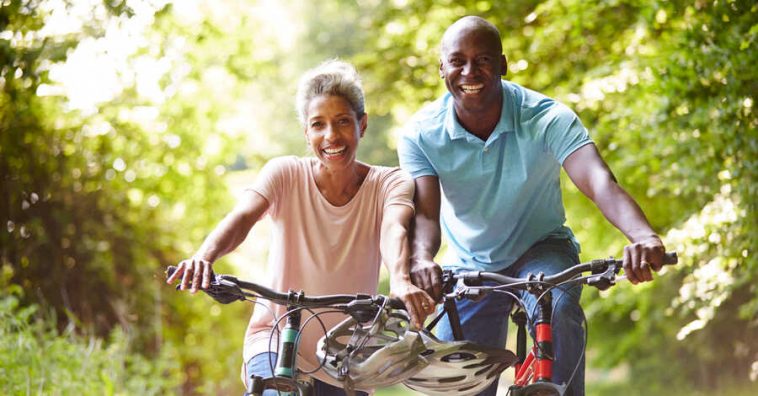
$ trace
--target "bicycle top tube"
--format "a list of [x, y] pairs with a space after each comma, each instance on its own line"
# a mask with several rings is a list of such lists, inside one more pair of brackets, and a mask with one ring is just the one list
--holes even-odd
[[[595, 274], [599, 274], [612, 269], [617, 273], [624, 261], [612, 258], [608, 259], [600, 259], [575, 265], [559, 273], [553, 275], [533, 274], [523, 278], [512, 277], [493, 272], [475, 271], [466, 271], [455, 274], [451, 274], [451, 279], [463, 281], [465, 286], [478, 286], [477, 283], [484, 281], [491, 281], [503, 286], [507, 286], [514, 289], [525, 290], [532, 288], [536, 284], [555, 286], [575, 278], [583, 273], [588, 272]], [[673, 252], [665, 253], [663, 265], [677, 264], [678, 260], [677, 254]], [[587, 283], [592, 285], [591, 278], [587, 278], [591, 281]]]

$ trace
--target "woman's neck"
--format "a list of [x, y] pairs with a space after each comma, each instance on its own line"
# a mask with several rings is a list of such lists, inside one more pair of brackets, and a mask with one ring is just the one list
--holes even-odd
[[320, 162], [316, 161], [313, 167], [315, 183], [323, 197], [334, 206], [342, 206], [350, 202], [358, 192], [369, 170], [369, 166], [356, 161], [353, 166], [343, 169], [333, 170], [326, 167]]

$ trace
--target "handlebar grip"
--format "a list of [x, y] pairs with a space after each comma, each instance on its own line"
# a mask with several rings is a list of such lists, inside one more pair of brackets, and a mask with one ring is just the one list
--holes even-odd
[[668, 252], [664, 254], [663, 265], [670, 265], [677, 264], [678, 262], [678, 256], [676, 252]]

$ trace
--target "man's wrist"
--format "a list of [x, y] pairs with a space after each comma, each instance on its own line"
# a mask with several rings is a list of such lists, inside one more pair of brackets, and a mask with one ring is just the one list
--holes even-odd
[[646, 232], [642, 232], [638, 234], [632, 235], [631, 235], [630, 239], [632, 243], [639, 243], [639, 242], [651, 239], [655, 239], [659, 241], [661, 241], [661, 239], [659, 235], [654, 232], [650, 231]]

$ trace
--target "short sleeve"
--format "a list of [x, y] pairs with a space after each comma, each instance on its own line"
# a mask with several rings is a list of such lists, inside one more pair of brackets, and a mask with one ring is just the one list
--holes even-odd
[[548, 111], [549, 122], [546, 123], [544, 134], [545, 142], [547, 148], [554, 156], [558, 162], [562, 164], [568, 156], [581, 147], [588, 144], [592, 143], [587, 130], [583, 125], [577, 115], [571, 110], [563, 104], [557, 103]]
[[407, 172], [399, 168], [389, 168], [387, 172], [382, 179], [382, 185], [381, 189], [383, 197], [383, 209], [391, 205], [405, 205], [415, 210], [413, 201], [415, 188], [413, 181]]
[[401, 134], [398, 144], [398, 155], [401, 168], [410, 174], [410, 176], [414, 179], [424, 176], [438, 176], [426, 155], [423, 151], [416, 139], [417, 134], [410, 128]]
[[275, 213], [292, 179], [293, 169], [297, 167], [297, 161], [296, 157], [279, 157], [271, 160], [264, 165], [254, 183], [247, 190], [255, 191], [266, 199], [269, 203], [269, 213]]

